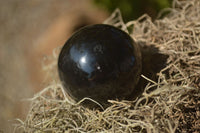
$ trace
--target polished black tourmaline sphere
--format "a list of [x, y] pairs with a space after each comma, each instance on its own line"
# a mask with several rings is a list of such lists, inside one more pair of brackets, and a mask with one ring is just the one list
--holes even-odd
[[80, 100], [85, 97], [88, 97], [93, 99], [100, 103], [105, 103], [109, 99], [123, 99], [130, 95], [133, 91], [139, 79], [141, 72], [141, 54], [138, 46], [129, 35], [125, 32], [115, 27], [108, 25], [100, 24], [95, 25], [87, 26], [74, 33], [71, 37], [65, 44], [60, 53], [58, 61], [58, 65], [59, 75], [62, 82], [68, 94], [76, 101]]

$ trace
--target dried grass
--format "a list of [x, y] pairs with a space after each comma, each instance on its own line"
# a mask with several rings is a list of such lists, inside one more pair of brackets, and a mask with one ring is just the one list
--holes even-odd
[[[117, 10], [104, 22], [119, 27], [130, 34], [137, 42], [145, 42], [145, 44], [156, 46], [163, 53], [168, 55], [167, 66], [158, 73], [158, 81], [153, 81], [142, 74], [142, 77], [149, 81], [141, 97], [139, 97], [133, 101], [120, 101], [108, 100], [112, 105], [101, 111], [93, 109], [93, 110], [84, 107], [79, 103], [83, 102], [76, 103], [69, 99], [62, 86], [59, 82], [54, 82], [30, 99], [32, 104], [26, 119], [25, 121], [20, 120], [15, 130], [22, 130], [25, 132], [101, 132], [105, 133], [116, 132], [145, 132], [149, 133], [166, 132], [200, 132], [200, 0], [174, 0], [172, 8], [163, 10], [159, 15], [159, 16], [153, 23], [149, 16], [145, 14], [138, 19], [125, 24], [122, 20], [119, 10]], [[52, 63], [45, 68], [50, 71], [56, 68], [56, 58], [58, 54], [54, 54]], [[151, 90], [154, 86], [155, 90]], [[167, 13], [167, 15], [162, 15]]]

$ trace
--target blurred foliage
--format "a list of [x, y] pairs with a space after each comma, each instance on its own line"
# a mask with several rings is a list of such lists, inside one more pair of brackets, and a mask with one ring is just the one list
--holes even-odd
[[125, 22], [135, 19], [136, 19], [145, 13], [146, 13], [152, 17], [154, 19], [159, 11], [164, 8], [169, 7], [171, 6], [172, 0], [94, 0], [95, 4], [96, 4], [111, 13], [112, 12], [117, 8], [119, 8], [121, 11], [123, 18]]

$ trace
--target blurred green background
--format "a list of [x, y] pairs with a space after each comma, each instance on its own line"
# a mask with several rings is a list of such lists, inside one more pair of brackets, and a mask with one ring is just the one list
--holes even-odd
[[172, 0], [94, 0], [95, 4], [96, 4], [105, 10], [106, 10], [111, 13], [112, 12], [117, 8], [119, 8], [121, 11], [123, 18], [125, 22], [135, 19], [136, 19], [145, 13], [146, 13], [154, 19], [155, 19], [158, 13], [161, 9], [166, 8], [171, 6]]

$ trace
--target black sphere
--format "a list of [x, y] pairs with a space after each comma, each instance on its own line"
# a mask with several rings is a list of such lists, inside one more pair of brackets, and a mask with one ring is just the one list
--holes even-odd
[[87, 26], [74, 33], [71, 37], [65, 44], [62, 49], [59, 56], [58, 63], [59, 76], [68, 94], [76, 101], [78, 101], [85, 97], [91, 98], [102, 104], [107, 102], [108, 99], [125, 99], [133, 92], [134, 88], [138, 82], [141, 72], [141, 54], [138, 46], [129, 35], [125, 32], [115, 27], [109, 25], [101, 24]]

